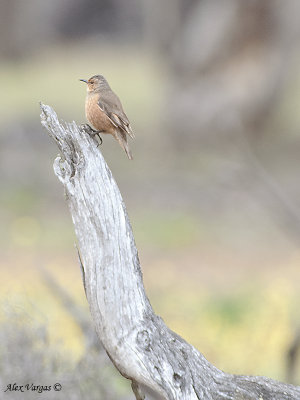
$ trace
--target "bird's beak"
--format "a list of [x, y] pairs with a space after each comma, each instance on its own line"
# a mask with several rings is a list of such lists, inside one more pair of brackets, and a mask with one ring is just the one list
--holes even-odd
[[87, 80], [83, 79], [79, 79], [79, 81], [81, 81], [87, 83]]

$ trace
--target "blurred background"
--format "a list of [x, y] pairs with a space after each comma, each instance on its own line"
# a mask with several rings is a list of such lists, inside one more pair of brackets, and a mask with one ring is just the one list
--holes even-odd
[[300, 384], [300, 363], [296, 356], [300, 338], [299, 292], [300, 282], [300, 195], [299, 172], [300, 130], [300, 3], [296, 0], [251, 0], [246, 2], [209, 0], [54, 0], [47, 2], [36, 0], [0, 0], [0, 74], [1, 92], [0, 135], [0, 242], [1, 250], [0, 333], [0, 388], [14, 382], [52, 385], [57, 381], [63, 385], [63, 392], [43, 394], [44, 398], [82, 399], [88, 393], [90, 399], [133, 399], [127, 381], [118, 377], [94, 336], [78, 265], [73, 228], [62, 187], [54, 175], [52, 165], [58, 151], [40, 124], [38, 101], [51, 105], [63, 120], [85, 123], [84, 104], [86, 88], [78, 79], [102, 73], [120, 98], [136, 134], [136, 140], [130, 144], [135, 158], [131, 163], [112, 137], [104, 137], [101, 150], [119, 186], [129, 213], [140, 256], [146, 290], [154, 309], [170, 327], [199, 349], [209, 361], [226, 372], [261, 375]]

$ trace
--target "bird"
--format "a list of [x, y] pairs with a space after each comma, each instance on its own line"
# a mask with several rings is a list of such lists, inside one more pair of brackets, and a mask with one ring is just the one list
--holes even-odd
[[87, 93], [85, 103], [85, 111], [86, 117], [91, 126], [88, 125], [88, 133], [94, 136], [101, 133], [106, 134], [111, 134], [115, 138], [126, 153], [129, 159], [133, 159], [131, 151], [128, 144], [128, 136], [133, 139], [134, 135], [128, 119], [123, 109], [120, 99], [112, 90], [106, 79], [101, 75], [95, 75], [87, 80], [83, 79], [78, 79], [87, 84]]

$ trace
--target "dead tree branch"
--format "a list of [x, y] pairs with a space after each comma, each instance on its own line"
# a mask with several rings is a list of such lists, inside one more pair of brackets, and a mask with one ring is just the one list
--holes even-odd
[[127, 213], [120, 193], [111, 173], [94, 141], [74, 123], [62, 124], [55, 113], [49, 106], [41, 105], [41, 121], [57, 144], [61, 154], [54, 162], [54, 171], [64, 186], [77, 237], [82, 262], [84, 285], [92, 316], [99, 338], [114, 364], [123, 376], [132, 380], [135, 395], [137, 399], [143, 398], [141, 387], [145, 385], [166, 399], [175, 400], [260, 400], [295, 400], [300, 398], [300, 387], [280, 383], [264, 377], [236, 376], [224, 373], [208, 362], [203, 355], [167, 327], [159, 316], [154, 314], [144, 289], [138, 255]]

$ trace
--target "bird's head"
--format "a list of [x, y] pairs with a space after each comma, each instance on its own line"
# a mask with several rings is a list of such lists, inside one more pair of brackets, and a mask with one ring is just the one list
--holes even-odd
[[85, 82], [87, 85], [87, 91], [90, 92], [95, 92], [99, 91], [103, 89], [109, 88], [109, 86], [105, 78], [101, 75], [95, 75], [93, 76], [87, 80], [83, 79], [80, 79], [80, 81]]

